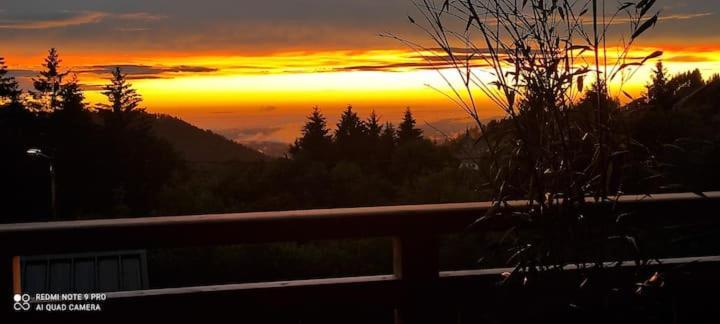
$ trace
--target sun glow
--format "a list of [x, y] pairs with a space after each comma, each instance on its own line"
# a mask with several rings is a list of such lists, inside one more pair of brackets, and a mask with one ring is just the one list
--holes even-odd
[[[442, 92], [448, 93], [449, 89], [436, 69], [438, 62], [429, 62], [417, 53], [405, 50], [376, 50], [366, 51], [295, 52], [245, 56], [224, 54], [182, 56], [159, 53], [137, 57], [104, 55], [87, 56], [61, 53], [65, 68], [77, 73], [79, 80], [87, 90], [86, 97], [90, 103], [104, 102], [100, 89], [106, 81], [111, 66], [119, 65], [129, 74], [134, 85], [143, 96], [149, 111], [173, 114], [210, 128], [248, 127], [257, 122], [286, 124], [295, 129], [312, 106], [320, 106], [332, 119], [341, 108], [351, 104], [366, 112], [375, 109], [395, 119], [406, 106], [414, 107], [420, 120], [437, 120], [445, 118], [461, 118], [463, 114]], [[671, 74], [697, 68], [707, 77], [720, 71], [720, 49], [703, 49], [659, 48], [665, 52], [662, 59]], [[633, 96], [641, 95], [655, 61], [648, 61], [622, 89]], [[42, 57], [15, 56], [9, 55], [6, 59], [13, 69], [38, 70]], [[478, 105], [483, 117], [499, 116], [501, 112], [486, 99], [480, 98]], [[639, 48], [629, 57], [643, 57], [658, 48]], [[457, 72], [451, 69], [439, 70], [452, 80], [457, 77]], [[619, 97], [619, 84], [613, 84], [611, 88]]]

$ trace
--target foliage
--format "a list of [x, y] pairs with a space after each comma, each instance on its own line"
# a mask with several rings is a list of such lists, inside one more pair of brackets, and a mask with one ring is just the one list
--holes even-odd
[[[120, 71], [115, 70], [106, 90], [109, 103], [94, 110], [88, 108], [76, 76], [63, 78], [57, 97], [57, 108], [52, 111], [28, 109], [34, 103], [22, 101], [23, 95], [3, 64], [2, 83], [9, 89], [0, 109], [0, 120], [3, 180], [5, 221], [36, 220], [48, 216], [47, 161], [29, 158], [24, 151], [37, 146], [54, 158], [57, 171], [60, 218], [75, 218], [183, 214], [261, 210], [382, 205], [387, 204], [452, 202], [490, 199], [496, 194], [490, 184], [495, 176], [485, 166], [495, 165], [495, 158], [508, 159], [518, 150], [513, 135], [517, 126], [511, 118], [482, 124], [485, 129], [463, 135], [446, 143], [435, 143], [423, 137], [410, 110], [403, 113], [399, 129], [372, 112], [365, 120], [349, 107], [337, 123], [337, 129], [331, 129], [319, 109], [313, 109], [288, 158], [270, 159], [176, 119], [142, 113], [137, 93]], [[605, 99], [614, 120], [613, 141], [632, 139], [641, 147], [658, 153], [653, 168], [626, 167], [624, 192], [646, 192], [650, 190], [710, 190], [717, 183], [713, 165], [717, 160], [717, 147], [697, 139], [717, 141], [715, 99], [718, 81], [698, 82], [698, 74], [694, 72], [666, 77], [666, 85], [675, 109], [659, 111], [650, 100], [639, 99], [623, 110], [614, 99]], [[575, 103], [568, 117], [579, 127], [592, 128], [597, 97], [592, 90]], [[508, 181], [518, 188], [527, 175], [523, 168], [517, 167], [516, 175]], [[472, 159], [479, 169], [468, 169], [458, 167]], [[523, 192], [514, 188], [504, 191], [520, 197]], [[530, 123], [537, 115], [527, 114], [523, 123]], [[658, 175], [671, 185], [659, 186]]]
[[43, 64], [45, 70], [41, 71], [37, 77], [33, 79], [33, 86], [35, 90], [32, 95], [35, 100], [32, 105], [35, 109], [47, 111], [52, 111], [60, 108], [60, 93], [63, 87], [63, 79], [71, 72], [65, 71], [61, 71], [61, 61], [58, 52], [55, 48], [51, 48]]
[[302, 129], [302, 137], [298, 138], [295, 143], [290, 149], [290, 153], [295, 157], [299, 159], [307, 159], [319, 161], [328, 161], [331, 152], [330, 151], [332, 139], [325, 117], [316, 106], [308, 117], [308, 121]]
[[[410, 111], [406, 112], [403, 130], [414, 139], [401, 144], [393, 124], [383, 122], [375, 112], [364, 120], [349, 107], [338, 123], [337, 129], [331, 130], [319, 109], [312, 110], [301, 136], [291, 148], [289, 158], [270, 160], [260, 154], [176, 119], [148, 114], [141, 107], [141, 98], [120, 69], [114, 69], [103, 92], [108, 101], [94, 109], [88, 107], [77, 77], [60, 69], [61, 58], [52, 49], [37, 80], [38, 101], [23, 101], [15, 79], [9, 76], [6, 67], [2, 64], [3, 105], [0, 109], [0, 119], [3, 184], [3, 222], [43, 220], [49, 217], [48, 161], [29, 157], [25, 152], [29, 148], [39, 148], [51, 158], [56, 170], [59, 207], [59, 217], [64, 219], [141, 216], [280, 209], [291, 209], [388, 204], [415, 200], [406, 193], [423, 189], [415, 187], [415, 179], [454, 167], [457, 162], [439, 145], [422, 138]], [[458, 188], [442, 199], [468, 199], [469, 195]], [[38, 106], [38, 102], [53, 102], [48, 106]]]
[[184, 121], [178, 118], [162, 114], [153, 115], [150, 122], [152, 133], [159, 138], [171, 144], [178, 152], [187, 163], [191, 163], [196, 165], [224, 163], [234, 161], [250, 162], [262, 160], [266, 157], [259, 152], [243, 145], [237, 143], [211, 131], [199, 128]]
[[[150, 116], [138, 110], [128, 109], [114, 113], [126, 115], [133, 114], [133, 118], [104, 115], [103, 124], [96, 113], [88, 109], [80, 86], [75, 76], [68, 80], [69, 72], [60, 71], [61, 60], [56, 50], [51, 49], [44, 63], [45, 69], [34, 80], [33, 100], [23, 101], [14, 79], [3, 74], [3, 85], [9, 85], [9, 102], [0, 108], [0, 129], [2, 137], [0, 170], [3, 180], [2, 190], [3, 222], [43, 220], [52, 214], [49, 210], [49, 180], [48, 164], [53, 163], [57, 176], [58, 215], [62, 218], [76, 218], [151, 215], [155, 213], [160, 193], [172, 182], [183, 167], [182, 162], [172, 147], [152, 134], [147, 127], [138, 127]], [[120, 96], [111, 96], [111, 100], [120, 99], [125, 108], [133, 107], [134, 93], [118, 71], [108, 89], [120, 89]], [[33, 159], [25, 153], [30, 148], [40, 148], [50, 159]], [[126, 122], [117, 123], [121, 119]]]
[[[522, 285], [532, 284], [543, 270], [562, 269], [568, 264], [590, 262], [596, 268], [604, 268], [604, 262], [629, 257], [625, 252], [606, 254], [608, 248], [621, 248], [640, 263], [637, 237], [615, 222], [619, 211], [612, 208], [590, 208], [588, 201], [610, 202], [626, 192], [624, 187], [638, 183], [638, 177], [657, 175], [657, 157], [648, 147], [633, 139], [620, 120], [621, 111], [610, 90], [610, 84], [620, 83], [619, 93], [629, 96], [621, 87], [643, 64], [662, 55], [659, 50], [639, 59], [628, 56], [635, 42], [658, 21], [658, 13], [652, 13], [655, 1], [622, 2], [609, 15], [605, 10], [605, 1], [544, 1], [540, 0], [510, 1], [480, 0], [454, 1], [414, 0], [422, 19], [410, 18], [410, 23], [424, 31], [431, 45], [426, 45], [387, 35], [408, 45], [428, 60], [452, 67], [451, 76], [439, 71], [450, 91], [445, 95], [476, 121], [482, 143], [486, 147], [485, 182], [492, 193], [493, 207], [472, 225], [479, 229], [500, 222], [512, 224], [503, 239], [511, 242], [506, 260], [516, 268], [504, 282]], [[504, 112], [503, 132], [492, 131], [480, 120], [478, 95], [483, 95]], [[659, 63], [650, 95], [652, 100], [664, 103], [670, 81], [666, 81], [665, 72]], [[697, 75], [686, 75], [676, 82], [678, 88], [694, 88]], [[628, 26], [628, 35], [613, 30], [622, 25]], [[521, 200], [526, 204], [513, 207], [509, 202], [514, 199]], [[608, 50], [619, 48], [618, 55], [608, 55]]]
[[398, 143], [404, 144], [414, 142], [422, 139], [422, 131], [416, 127], [416, 122], [409, 108], [407, 108], [403, 116], [403, 119], [398, 128], [397, 133]]
[[335, 148], [337, 149], [337, 158], [341, 160], [350, 160], [348, 161], [358, 160], [367, 155], [365, 151], [368, 147], [367, 145], [370, 138], [367, 126], [352, 109], [349, 105], [342, 115], [337, 125], [334, 135]]
[[142, 100], [141, 96], [132, 87], [127, 80], [127, 76], [123, 74], [120, 68], [116, 67], [112, 72], [112, 77], [109, 84], [106, 85], [102, 93], [107, 97], [110, 104], [102, 105], [102, 108], [109, 110], [116, 114], [129, 113], [143, 109], [139, 107]]
[[665, 110], [669, 109], [670, 104], [669, 99], [670, 93], [668, 85], [668, 81], [667, 70], [661, 61], [656, 63], [651, 82], [647, 87], [647, 96], [648, 102], [654, 106]]
[[[510, 118], [488, 122], [443, 144], [425, 139], [409, 109], [402, 117], [399, 129], [373, 112], [366, 120], [349, 108], [337, 123], [343, 130], [331, 130], [319, 109], [313, 109], [288, 158], [270, 159], [235, 148], [231, 142], [167, 116], [154, 116], [133, 108], [112, 110], [112, 95], [105, 109], [89, 110], [76, 78], [63, 79], [58, 96], [58, 109], [43, 111], [29, 109], [14, 81], [0, 66], [0, 85], [8, 85], [0, 103], [0, 200], [2, 222], [35, 221], [48, 219], [47, 161], [29, 158], [24, 151], [35, 146], [52, 156], [57, 170], [60, 219], [221, 213], [228, 212], [473, 201], [490, 199], [496, 195], [493, 170], [514, 170], [511, 177], [504, 176], [508, 187], [502, 192], [521, 198], [530, 189], [527, 155], [515, 136], [518, 124], [531, 126], [539, 120], [554, 122], [525, 102], [517, 120]], [[567, 142], [577, 145], [575, 165], [588, 166], [597, 137], [588, 131], [589, 142], [584, 144], [579, 129], [593, 130], [598, 100], [610, 111], [611, 126], [608, 147], [620, 142], [633, 148], [613, 168], [624, 171], [622, 177], [613, 177], [609, 189], [640, 193], [677, 190], [700, 191], [718, 189], [720, 156], [720, 112], [716, 104], [720, 99], [720, 79], [714, 77], [705, 83], [697, 72], [665, 77], [664, 90], [673, 108], [660, 110], [649, 98], [639, 98], [626, 107], [593, 86], [564, 111], [574, 130]], [[365, 244], [343, 243], [327, 249], [315, 244], [282, 244], [269, 247], [220, 248], [186, 252], [151, 251], [151, 270], [160, 272], [164, 281], [153, 281], [156, 286], [183, 284], [191, 276], [198, 284], [336, 275], [385, 273], [388, 268], [387, 247], [374, 241]], [[644, 256], [657, 256], [653, 250], [672, 251], [661, 244], [650, 251], [646, 233], [629, 227], [610, 239], [602, 229], [616, 226], [613, 213], [583, 213], [581, 218], [572, 217], [585, 210], [578, 208], [544, 222], [534, 222], [530, 217], [557, 215], [547, 211], [526, 214], [515, 210], [502, 210], [484, 219], [511, 218], [519, 225], [509, 231], [484, 233], [478, 241], [490, 245], [483, 248], [483, 267], [504, 265], [507, 261], [524, 262], [530, 270], [541, 251], [559, 251], [569, 259], [608, 252], [598, 247], [616, 248], [613, 257], [636, 257], [632, 242], [637, 242]], [[132, 85], [116, 70], [109, 88], [127, 93]], [[532, 286], [532, 272], [515, 272], [505, 284], [523, 286], [526, 273]], [[532, 139], [551, 150], [560, 146], [548, 136]], [[133, 116], [129, 124], [113, 124], [112, 116]], [[531, 152], [540, 158], [538, 167], [551, 160], [546, 152]], [[475, 161], [479, 169], [458, 167], [467, 159]], [[208, 143], [206, 148], [188, 147], [187, 140]], [[469, 256], [446, 248], [443, 252], [457, 258]], [[559, 128], [527, 129], [528, 135]], [[475, 241], [462, 243], [463, 251], [471, 251]], [[700, 242], [698, 246], [711, 250], [716, 244]], [[206, 153], [213, 150], [234, 151], [227, 154]], [[655, 158], [649, 160], [643, 151], [654, 152]], [[553, 179], [553, 174], [542, 173], [542, 179]], [[597, 276], [591, 276], [588, 286], [593, 287]], [[649, 166], [639, 166], [631, 161], [648, 162]], [[565, 172], [562, 165], [553, 165], [554, 170]], [[666, 232], [674, 234], [679, 231], [675, 226]], [[632, 222], [632, 215], [623, 215], [623, 219]], [[575, 230], [569, 237], [566, 229]]]
[[0, 104], [4, 104], [7, 102], [17, 102], [19, 98], [18, 97], [20, 93], [19, 87], [17, 81], [12, 77], [8, 76], [8, 70], [3, 57], [0, 57]]

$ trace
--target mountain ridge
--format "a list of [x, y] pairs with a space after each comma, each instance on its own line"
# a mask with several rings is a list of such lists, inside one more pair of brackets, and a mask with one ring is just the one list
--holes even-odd
[[191, 162], [208, 163], [218, 163], [234, 161], [248, 162], [264, 160], [269, 157], [254, 149], [231, 140], [210, 130], [200, 128], [185, 121], [177, 117], [164, 114], [152, 114], [151, 128], [155, 135], [171, 144], [181, 155], [186, 160]]

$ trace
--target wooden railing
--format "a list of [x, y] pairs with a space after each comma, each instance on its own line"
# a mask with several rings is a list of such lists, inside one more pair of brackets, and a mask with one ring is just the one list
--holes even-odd
[[[449, 204], [246, 213], [233, 214], [29, 223], [0, 225], [0, 250], [3, 297], [22, 290], [18, 283], [17, 265], [12, 262], [14, 256], [27, 255], [173, 247], [380, 237], [392, 237], [394, 242], [394, 274], [378, 276], [305, 280], [294, 281], [160, 289], [109, 293], [108, 310], [137, 309], [158, 310], [159, 304], [179, 310], [185, 305], [216, 307], [253, 307], [309, 304], [314, 305], [375, 306], [382, 305], [396, 310], [396, 321], [404, 323], [441, 322], [432, 319], [440, 313], [434, 305], [445, 297], [449, 290], [477, 289], [471, 282], [494, 282], [505, 269], [440, 272], [438, 264], [438, 238], [441, 234], [461, 232], [490, 207], [490, 203]], [[624, 196], [615, 202], [597, 203], [593, 205], [611, 204], [646, 217], [661, 219], [682, 217], [696, 219], [701, 222], [720, 222], [716, 219], [720, 205], [720, 192], [713, 192], [701, 197], [695, 194], [665, 194], [650, 196]], [[720, 261], [717, 257], [666, 260], [672, 262], [700, 261], [714, 263]], [[513, 203], [516, 208], [523, 208], [523, 202]], [[7, 302], [2, 309], [11, 312]]]

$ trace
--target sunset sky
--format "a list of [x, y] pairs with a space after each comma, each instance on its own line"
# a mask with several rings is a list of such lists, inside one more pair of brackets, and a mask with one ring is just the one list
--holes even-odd
[[[418, 30], [408, 22], [407, 16], [416, 13], [410, 0], [281, 0], [257, 1], [220, 0], [192, 1], [186, 0], [3, 0], [0, 4], [0, 56], [4, 56], [13, 73], [27, 86], [30, 77], [36, 74], [49, 47], [58, 47], [65, 67], [77, 73], [80, 81], [88, 91], [88, 102], [102, 101], [97, 91], [113, 66], [121, 66], [142, 94], [149, 111], [175, 115], [206, 129], [236, 129], [238, 140], [271, 140], [288, 142], [297, 136], [306, 114], [317, 104], [333, 122], [346, 105], [351, 104], [363, 115], [374, 109], [387, 120], [396, 121], [406, 106], [413, 108], [419, 120], [447, 129], [464, 127], [463, 113], [443, 96], [427, 86], [441, 84], [437, 72], [431, 70], [421, 58], [398, 42], [377, 35], [387, 31], [411, 39], [423, 39]], [[658, 49], [665, 51], [663, 59], [672, 73], [698, 67], [707, 76], [720, 71], [720, 2], [703, 0], [672, 1], [657, 0], [663, 19], [639, 44], [638, 54], [648, 53]], [[647, 73], [642, 72], [628, 86], [629, 93], [638, 94], [647, 79]], [[485, 118], [501, 115], [489, 102], [482, 107]]]

